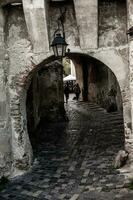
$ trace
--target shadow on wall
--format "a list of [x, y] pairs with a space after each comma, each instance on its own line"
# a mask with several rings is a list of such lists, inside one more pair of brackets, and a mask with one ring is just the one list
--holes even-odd
[[85, 101], [89, 101], [95, 103], [99, 105], [107, 110], [107, 112], [113, 112], [117, 111], [122, 112], [123, 110], [122, 100], [120, 88], [117, 80], [114, 74], [109, 68], [99, 61], [88, 57], [79, 55], [78, 57], [77, 55], [72, 58], [76, 71], [77, 82], [79, 83], [82, 90], [83, 100]]
[[32, 146], [36, 143], [39, 138], [39, 134], [43, 131], [47, 123], [52, 123], [61, 121], [65, 121], [66, 118], [65, 113], [64, 105], [63, 84], [63, 69], [61, 65], [57, 65], [52, 64], [48, 64], [48, 66], [44, 66], [33, 75], [31, 83], [29, 88], [27, 92], [27, 100], [26, 104], [27, 108], [27, 120], [28, 130]]
[[107, 67], [104, 65], [95, 65], [90, 67], [94, 67], [94, 80], [93, 84], [95, 85], [96, 89], [96, 100], [95, 98], [96, 103], [107, 110], [107, 112], [113, 112], [117, 111], [121, 112], [123, 111], [122, 100], [120, 89], [119, 85], [115, 76], [111, 70]]
[[114, 111], [122, 112], [123, 110], [122, 100], [120, 88], [117, 80], [113, 72], [106, 66], [102, 63], [98, 61], [94, 61], [92, 62], [88, 62], [87, 66], [88, 74], [87, 82], [88, 86], [88, 101], [96, 103], [107, 110], [107, 112], [116, 112]]

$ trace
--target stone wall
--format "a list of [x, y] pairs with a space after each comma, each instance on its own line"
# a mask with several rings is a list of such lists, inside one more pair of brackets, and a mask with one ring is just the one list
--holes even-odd
[[123, 108], [122, 103], [122, 99], [120, 90], [119, 85], [117, 81], [115, 76], [108, 67], [101, 63], [92, 63], [88, 64], [88, 100], [96, 103], [107, 110], [108, 112], [112, 112], [117, 111], [122, 112]]
[[99, 0], [99, 47], [107, 47], [118, 46], [127, 44], [127, 34], [126, 36], [127, 28], [127, 23], [126, 25], [127, 20], [126, 1], [127, 0], [119, 0], [121, 1], [115, 0], [107, 0], [109, 1], [103, 0]]
[[47, 13], [47, 1], [43, 1], [41, 0], [35, 1], [35, 0], [31, 2], [31, 0], [22, 0], [23, 4], [24, 14], [25, 16], [28, 33], [28, 35], [31, 41], [34, 54], [36, 54], [36, 56], [35, 56], [38, 61], [41, 56], [43, 57], [48, 53], [49, 49], [49, 41], [48, 32]]
[[[5, 5], [15, 0], [2, 0], [0, 3], [1, 8], [0, 13], [0, 65], [0, 97], [1, 95], [0, 106], [1, 115], [0, 128], [1, 139], [0, 142], [0, 162], [1, 172], [7, 171], [9, 172], [11, 162], [12, 161], [13, 176], [19, 174], [31, 166], [32, 158], [32, 151], [27, 130], [26, 103], [26, 99], [27, 89], [30, 84], [30, 80], [32, 76], [32, 71], [37, 68], [37, 66], [45, 60], [45, 61], [53, 55], [49, 45], [51, 42], [53, 33], [57, 28], [56, 23], [59, 16], [58, 8], [62, 2], [56, 4], [51, 4], [49, 0], [46, 1], [42, 0], [21, 0], [17, 0], [16, 2], [22, 2], [23, 6], [19, 6]], [[126, 6], [124, 0], [118, 1], [102, 1], [104, 0], [99, 1], [99, 28], [98, 25], [98, 8], [97, 1], [85, 0], [75, 0], [71, 1], [64, 1], [66, 8], [67, 6], [65, 23], [66, 39], [69, 44], [70, 53], [81, 54], [99, 60], [111, 70], [116, 77], [119, 84], [122, 97], [124, 120], [126, 127], [129, 123], [129, 128], [131, 133], [132, 120], [131, 111], [132, 85], [132, 39], [129, 40], [130, 46], [130, 57], [128, 57], [128, 43], [125, 32], [126, 32]], [[82, 88], [85, 77], [82, 72], [82, 68], [79, 61], [76, 59], [78, 79]], [[128, 8], [128, 24], [132, 25], [132, 10]], [[129, 7], [132, 8], [132, 1], [128, 0]], [[130, 69], [128, 64], [130, 60]], [[99, 48], [98, 48], [98, 40], [99, 42]], [[84, 73], [86, 68], [84, 67]]]
[[9, 119], [8, 117], [9, 101], [7, 93], [8, 93], [8, 88], [7, 77], [8, 69], [6, 63], [7, 65], [8, 54], [7, 56], [4, 42], [5, 38], [4, 39], [5, 32], [4, 34], [5, 26], [5, 17], [3, 9], [0, 9], [0, 177], [6, 174], [10, 173], [11, 169], [11, 161], [12, 163], [11, 156], [11, 145], [10, 138], [11, 140], [10, 125]]
[[39, 139], [39, 135], [43, 133], [44, 128], [47, 123], [60, 121], [64, 121], [65, 119], [64, 101], [63, 86], [63, 74], [62, 72], [63, 68], [60, 64], [52, 62], [47, 65], [46, 65], [33, 74], [33, 77], [31, 81], [31, 84], [27, 92], [27, 101], [26, 105], [27, 113], [27, 118], [28, 132], [33, 146], [33, 148]]
[[[60, 6], [63, 12], [65, 8], [66, 10], [64, 26], [66, 34], [66, 40], [69, 45], [69, 49], [71, 50], [76, 47], [77, 48], [85, 49], [90, 48], [97, 48], [98, 34], [98, 17], [97, 0], [92, 0], [94, 1], [88, 0], [74, 0], [70, 1], [64, 1]], [[57, 25], [58, 19], [60, 15], [59, 3], [51, 3], [47, 2], [48, 11], [47, 15], [48, 21], [48, 27], [50, 43], [51, 43], [53, 36], [54, 31], [57, 30]]]
[[16, 175], [21, 173], [21, 171], [27, 170], [31, 164], [32, 160], [32, 152], [30, 143], [29, 138], [27, 132], [27, 125], [26, 114], [24, 105], [26, 101], [26, 94], [24, 86], [25, 76], [25, 70], [29, 71], [28, 70], [28, 66], [26, 70], [25, 67], [32, 64], [28, 60], [31, 53], [31, 44], [29, 39], [27, 30], [23, 11], [22, 6], [15, 6], [8, 5], [4, 9], [6, 23], [5, 24], [5, 43], [7, 54], [9, 58], [6, 63], [7, 68], [8, 92], [9, 107], [8, 114], [10, 125], [8, 122], [8, 127], [10, 127], [10, 134], [11, 138], [10, 142], [12, 147], [12, 175]]
[[[69, 45], [69, 47], [70, 49], [76, 46], [79, 47], [79, 43], [78, 28], [75, 13], [74, 4], [73, 6], [73, 1], [69, 1], [68, 3], [64, 3], [61, 7], [61, 9], [64, 13], [65, 9], [66, 9], [64, 25], [64, 27], [66, 35], [66, 40]], [[47, 5], [48, 7], [48, 11], [47, 15], [48, 19], [48, 23], [49, 39], [51, 45], [53, 38], [54, 31], [55, 32], [57, 30], [58, 26], [58, 19], [61, 15], [59, 6], [57, 5], [59, 4], [52, 3]], [[60, 28], [62, 28], [61, 25]]]
[[101, 107], [105, 108], [108, 112], [117, 111], [122, 112], [123, 108], [122, 102], [122, 98], [120, 88], [117, 80], [113, 72], [106, 66], [102, 63], [98, 61], [86, 57], [79, 54], [79, 56], [74, 56], [72, 59], [75, 66], [77, 82], [79, 83], [82, 93], [82, 97], [84, 101], [88, 100], [91, 102], [99, 104]]
[[75, 67], [76, 77], [76, 81], [79, 85], [81, 89], [81, 91], [82, 91], [84, 83], [82, 82], [84, 82], [83, 79], [83, 68], [81, 60], [79, 56], [72, 58], [72, 61]]
[[64, 120], [64, 113], [65, 115], [64, 106], [64, 102], [63, 83], [63, 68], [61, 65], [57, 66], [59, 65], [52, 63], [54, 64], [48, 65], [46, 66], [39, 75], [40, 94], [40, 103], [41, 121], [42, 123], [49, 122], [56, 122], [62, 120]]
[[74, 4], [76, 16], [78, 28], [79, 33], [79, 37], [80, 45], [81, 49], [94, 49], [98, 47], [98, 11], [98, 1], [96, 0], [74, 0]]

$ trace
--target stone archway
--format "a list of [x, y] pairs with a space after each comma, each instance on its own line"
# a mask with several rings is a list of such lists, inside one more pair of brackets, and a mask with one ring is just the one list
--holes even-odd
[[132, 126], [131, 105], [130, 89], [129, 76], [129, 71], [128, 64], [126, 58], [125, 60], [121, 57], [121, 53], [116, 50], [113, 49], [103, 50], [94, 51], [90, 53], [88, 52], [87, 54], [86, 52], [73, 50], [71, 53], [73, 55], [80, 55], [88, 57], [93, 58], [99, 61], [109, 68], [112, 71], [116, 78], [118, 82], [120, 89], [122, 97], [123, 108], [123, 112], [124, 122], [126, 125], [126, 127], [128, 123], [129, 125], [130, 132], [132, 132]]
[[[32, 160], [32, 151], [27, 133], [26, 118], [26, 110], [25, 106], [27, 86], [28, 85], [27, 76], [29, 81], [31, 71], [43, 61], [52, 55], [49, 48], [49, 40], [47, 24], [47, 14], [45, 8], [44, 1], [39, 1], [38, 5], [35, 1], [23, 0], [1, 0], [0, 7], [1, 19], [3, 18], [1, 25], [1, 44], [2, 48], [1, 51], [3, 55], [1, 59], [2, 70], [5, 75], [2, 74], [1, 79], [2, 81], [8, 78], [7, 86], [3, 85], [2, 87], [7, 87], [7, 98], [4, 103], [8, 105], [9, 109], [3, 106], [7, 113], [8, 119], [4, 119], [2, 126], [2, 133], [1, 140], [2, 147], [0, 150], [1, 163], [2, 169], [8, 165], [8, 160], [3, 157], [9, 157], [10, 163], [10, 167], [13, 159], [13, 170], [16, 169], [22, 170], [30, 167]], [[105, 47], [101, 48], [97, 46], [97, 38], [94, 42], [96, 45], [91, 45], [93, 40], [88, 40], [89, 29], [84, 32], [85, 27], [83, 23], [76, 35], [80, 34], [77, 38], [77, 43], [70, 46], [71, 52], [93, 57], [99, 60], [112, 70], [117, 78], [121, 90], [123, 107], [123, 112], [125, 127], [125, 134], [129, 134], [132, 136], [131, 129], [133, 120], [131, 115], [132, 109], [131, 103], [132, 105], [131, 98], [132, 92], [130, 88], [131, 84], [130, 75], [128, 60], [132, 60], [128, 55], [128, 47], [127, 45], [115, 47]], [[20, 17], [13, 17], [15, 23], [10, 23], [3, 14], [4, 6], [9, 3], [13, 3], [22, 2], [24, 13], [21, 8], [22, 16]], [[82, 6], [82, 14], [86, 15], [85, 19], [91, 26], [92, 20], [84, 11], [84, 8]], [[9, 33], [9, 37], [4, 33], [5, 27], [5, 21], [9, 22]], [[76, 15], [78, 24], [82, 24], [82, 20], [76, 7]], [[129, 143], [132, 145], [132, 141], [124, 141], [130, 152]], [[24, 26], [20, 27], [20, 21], [16, 19], [21, 19]], [[9, 152], [9, 156], [7, 156], [7, 146], [10, 146], [8, 150]], [[129, 17], [132, 14], [129, 8], [128, 13]], [[11, 39], [5, 44], [5, 39]], [[95, 32], [97, 29], [97, 24], [95, 23]], [[97, 37], [97, 33], [90, 32]], [[82, 36], [86, 39], [82, 43]], [[95, 6], [94, 14], [97, 9], [97, 6]], [[54, 25], [53, 28], [51, 26], [51, 32], [53, 32]], [[20, 10], [15, 9], [19, 14]], [[10, 155], [11, 149], [13, 156]], [[4, 95], [6, 96], [6, 91], [4, 91]], [[93, 11], [91, 7], [87, 7]], [[71, 44], [71, 40], [67, 42]], [[95, 5], [98, 5], [95, 0]], [[20, 33], [26, 33], [26, 35], [22, 34]], [[26, 19], [26, 24], [24, 20], [24, 19]], [[4, 38], [5, 34], [7, 38]], [[79, 39], [81, 43], [79, 45]], [[5, 60], [3, 59], [5, 54]], [[89, 38], [91, 38], [90, 34]], [[5, 130], [3, 130], [4, 126]]]
[[[33, 154], [28, 134], [27, 127], [26, 106], [26, 98], [27, 90], [30, 84], [33, 74], [33, 73], [37, 71], [37, 65], [33, 64], [24, 71], [18, 74], [17, 73], [15, 77], [10, 76], [10, 91], [9, 89], [10, 95], [10, 99], [11, 119], [12, 139], [12, 144], [13, 164], [13, 175], [16, 175], [22, 173], [30, 167], [32, 162]], [[55, 59], [51, 57], [47, 59], [39, 65], [41, 67], [53, 60]], [[123, 108], [126, 112], [127, 108], [125, 106], [124, 100], [123, 102]], [[118, 81], [122, 92], [122, 88], [119, 80]], [[126, 118], [124, 115], [124, 119], [126, 122]], [[87, 55], [85, 54], [81, 54], [85, 56]], [[125, 128], [125, 132], [126, 134], [126, 130]], [[118, 73], [117, 76], [118, 78]]]
[[[114, 93], [114, 101], [118, 102], [116, 106], [121, 113], [123, 111], [122, 98], [119, 84], [116, 77], [110, 68], [105, 65], [105, 64], [98, 60], [88, 56], [77, 54], [72, 54], [68, 56], [72, 59], [72, 60], [75, 66], [76, 72], [77, 81], [83, 91], [82, 92], [83, 100], [88, 100], [98, 104], [102, 107], [103, 107], [107, 110], [109, 110], [107, 103], [111, 97], [110, 91], [114, 90], [115, 92], [116, 90], [116, 96]], [[116, 97], [117, 100], [115, 100]]]

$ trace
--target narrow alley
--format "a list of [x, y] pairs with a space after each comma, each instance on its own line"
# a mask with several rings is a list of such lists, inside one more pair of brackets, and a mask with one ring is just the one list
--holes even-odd
[[97, 105], [86, 102], [71, 100], [65, 106], [68, 118], [68, 122], [53, 123], [45, 125], [44, 130], [49, 139], [43, 138], [43, 132], [40, 136], [41, 138], [41, 142], [34, 153], [35, 157], [33, 166], [29, 172], [18, 178], [13, 179], [0, 194], [0, 200], [58, 200], [62, 199], [67, 200], [112, 200], [129, 200], [133, 199], [133, 191], [129, 191], [127, 187], [125, 175], [114, 169], [112, 163], [119, 150], [124, 148], [123, 117], [121, 114], [116, 112], [112, 113], [108, 113]]

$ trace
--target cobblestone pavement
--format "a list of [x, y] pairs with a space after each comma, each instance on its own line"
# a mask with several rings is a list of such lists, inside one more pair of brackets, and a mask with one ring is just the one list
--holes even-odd
[[35, 159], [33, 167], [28, 173], [11, 181], [7, 186], [5, 190], [0, 193], [0, 200], [59, 200], [63, 199], [76, 200], [133, 200], [133, 191], [129, 191], [127, 187], [127, 181], [124, 174], [121, 173], [112, 167], [112, 163], [119, 149], [124, 149], [123, 120], [121, 114], [115, 113], [111, 114], [107, 113], [96, 105], [82, 102], [70, 101], [66, 106], [67, 114], [70, 122], [45, 125], [45, 135], [49, 135], [49, 139], [47, 140], [43, 138], [44, 132], [41, 136], [41, 141], [35, 153]]

